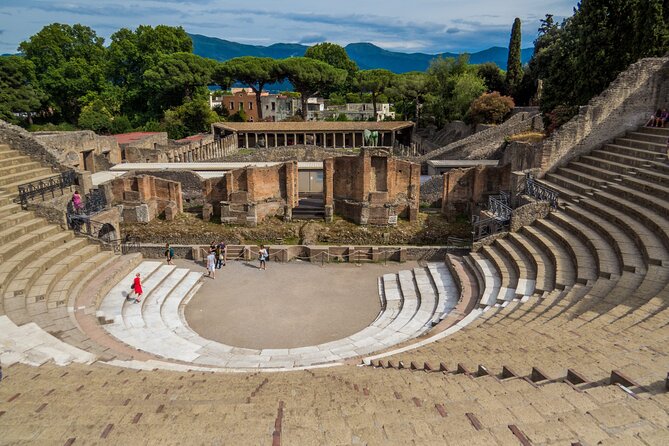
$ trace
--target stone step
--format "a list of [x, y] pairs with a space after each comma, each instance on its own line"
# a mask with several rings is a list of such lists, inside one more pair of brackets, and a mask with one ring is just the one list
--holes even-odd
[[[587, 156], [580, 156], [579, 161], [585, 163], [598, 167], [604, 170], [609, 170], [624, 175], [638, 177], [657, 184], [666, 184], [669, 180], [669, 176], [653, 170], [653, 166], [637, 159], [628, 157], [619, 157], [615, 161], [613, 156], [609, 156], [605, 157], [601, 155], [608, 152], [603, 152], [599, 155], [594, 151]], [[637, 165], [631, 165], [632, 162]]]
[[33, 212], [23, 211], [21, 210], [20, 206], [12, 205], [14, 212], [6, 216], [0, 217], [0, 232], [13, 227], [19, 224], [24, 221], [36, 218]]
[[30, 219], [17, 223], [11, 227], [0, 231], [0, 246], [4, 246], [4, 244], [9, 243], [21, 236], [41, 228], [47, 225], [46, 221], [41, 218], [30, 218]]
[[615, 145], [629, 147], [635, 149], [639, 149], [651, 152], [655, 152], [661, 155], [666, 155], [667, 148], [666, 143], [666, 139], [658, 142], [650, 140], [644, 139], [640, 139], [627, 137], [625, 138], [617, 138], [615, 141]]
[[4, 204], [0, 204], [0, 219], [11, 216], [12, 215], [21, 212], [21, 208], [20, 205], [10, 202], [8, 202]]
[[506, 238], [500, 238], [495, 241], [495, 246], [509, 258], [512, 259], [512, 264], [518, 277], [516, 292], [519, 296], [525, 297], [533, 295], [536, 287], [536, 270], [527, 257], [524, 252], [516, 248], [514, 244]]
[[568, 167], [559, 168], [558, 171], [561, 176], [569, 179], [576, 182], [595, 189], [604, 189], [608, 187], [608, 181], [602, 179], [596, 176], [593, 176], [578, 170], [571, 169], [571, 165]]
[[555, 267], [555, 287], [560, 289], [574, 284], [576, 280], [576, 271], [569, 255], [566, 249], [544, 232], [538, 226], [526, 226], [521, 229], [521, 232], [536, 243], [543, 251], [547, 253]]
[[663, 128], [653, 127], [643, 126], [645, 127], [640, 127], [637, 131], [637, 132], [642, 133], [653, 135], [657, 135], [661, 136], [665, 138], [669, 138], [669, 128], [665, 127]]
[[484, 287], [479, 306], [483, 308], [494, 306], [497, 302], [501, 286], [501, 280], [498, 272], [492, 262], [479, 253], [472, 253], [468, 255], [473, 261], [473, 265], [477, 268], [484, 281]]
[[7, 189], [13, 189], [14, 185], [29, 183], [35, 181], [54, 175], [54, 172], [49, 168], [37, 167], [24, 171], [10, 174], [0, 177], [0, 187]]
[[18, 326], [11, 321], [7, 316], [0, 316], [0, 345], [4, 346], [0, 352], [0, 361], [4, 368], [16, 363], [39, 366], [51, 361], [59, 365], [65, 365], [75, 362], [89, 364], [95, 361], [95, 356], [67, 344], [48, 334], [34, 323]]
[[135, 268], [106, 294], [101, 303], [96, 314], [99, 320], [104, 320], [111, 323], [122, 323], [122, 313], [123, 307], [128, 297], [132, 291], [130, 287], [134, 280], [136, 273], [140, 273], [144, 280], [161, 266], [162, 262], [154, 261], [145, 261]]
[[611, 152], [641, 159], [653, 161], [662, 161], [666, 160], [666, 153], [664, 154], [651, 150], [645, 150], [624, 145], [610, 144], [606, 144], [601, 150], [608, 152]]
[[136, 327], [140, 327], [144, 326], [141, 311], [145, 300], [150, 297], [153, 292], [159, 288], [163, 281], [167, 279], [176, 268], [174, 265], [162, 265], [149, 276], [141, 278], [143, 295], [141, 297], [137, 296], [141, 301], [137, 303], [128, 300], [124, 301], [122, 311], [122, 321], [127, 328]]
[[437, 304], [434, 318], [432, 322], [437, 323], [451, 312], [457, 305], [460, 298], [460, 291], [454, 280], [450, 271], [443, 263], [428, 263], [427, 270], [437, 293]]
[[42, 240], [61, 232], [60, 228], [55, 225], [47, 225], [29, 232], [14, 239], [10, 242], [0, 245], [0, 262], [8, 261], [16, 254], [27, 247], [34, 246], [38, 246]]
[[646, 133], [639, 131], [632, 132], [628, 132], [625, 138], [640, 141], [645, 141], [652, 142], [658, 144], [666, 145], [666, 143], [668, 136], [664, 135], [656, 134]]
[[530, 262], [536, 272], [535, 287], [535, 293], [541, 294], [547, 291], [552, 291], [555, 287], [555, 265], [551, 257], [538, 245], [528, 237], [521, 233], [510, 233], [506, 239], [518, 250], [524, 253]]
[[11, 166], [19, 164], [22, 164], [33, 161], [29, 156], [19, 155], [14, 152], [0, 152], [0, 162], [4, 166]]
[[488, 258], [495, 266], [499, 274], [501, 282], [500, 287], [500, 293], [498, 297], [499, 303], [512, 300], [515, 298], [519, 297], [515, 291], [518, 285], [518, 277], [516, 269], [512, 264], [511, 260], [504, 255], [503, 252], [494, 246], [487, 245], [489, 246], [483, 246], [480, 252]]
[[586, 185], [578, 181], [559, 174], [550, 173], [546, 175], [543, 181], [545, 183], [550, 187], [557, 190], [563, 195], [562, 192], [564, 189], [571, 191], [569, 198], [586, 196], [590, 196], [594, 193], [595, 189], [594, 187]]
[[14, 163], [16, 164], [5, 163], [3, 159], [0, 165], [0, 178], [31, 171], [42, 168], [41, 164], [38, 162], [30, 160], [25, 161], [22, 163]]
[[669, 167], [665, 163], [637, 157], [633, 155], [604, 150], [595, 150], [591, 152], [590, 156], [600, 158], [629, 166], [628, 167], [633, 167], [642, 169], [657, 173], [666, 176], [669, 172]]

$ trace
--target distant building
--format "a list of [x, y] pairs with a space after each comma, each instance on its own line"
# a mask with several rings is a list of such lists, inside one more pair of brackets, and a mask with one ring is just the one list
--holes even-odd
[[[247, 118], [247, 122], [255, 122], [259, 121], [256, 103], [256, 96], [252, 89], [248, 88], [233, 88], [230, 93], [221, 96], [221, 103], [228, 111], [230, 115], [243, 111]], [[263, 97], [268, 96], [268, 92], [261, 92], [261, 102]]]
[[[350, 121], [368, 121], [374, 119], [374, 108], [372, 103], [350, 103], [343, 105], [332, 105], [328, 106], [323, 114], [324, 118], [322, 119], [336, 119], [338, 116], [343, 115]], [[377, 103], [376, 121], [393, 120], [395, 119], [395, 112], [391, 110], [391, 105], [388, 103]]]
[[307, 99], [307, 112], [305, 120], [309, 121], [324, 120], [325, 104], [325, 99], [317, 97], [311, 97]]
[[282, 121], [295, 115], [300, 106], [300, 102], [299, 98], [281, 94], [270, 94], [265, 96], [261, 97], [261, 104], [263, 111], [263, 120], [266, 121], [277, 122]]

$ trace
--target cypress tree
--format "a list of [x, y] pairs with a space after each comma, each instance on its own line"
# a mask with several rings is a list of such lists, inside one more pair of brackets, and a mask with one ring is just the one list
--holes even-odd
[[515, 94], [517, 87], [523, 76], [521, 56], [521, 20], [516, 18], [513, 25], [510, 39], [507, 66], [506, 82], [507, 92], [512, 95]]

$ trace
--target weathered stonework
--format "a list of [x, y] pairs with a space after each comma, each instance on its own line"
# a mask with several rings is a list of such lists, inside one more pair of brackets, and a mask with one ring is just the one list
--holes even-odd
[[94, 173], [100, 170], [104, 170], [104, 166], [97, 166], [96, 159], [101, 158], [112, 164], [116, 164], [121, 162], [121, 150], [114, 137], [110, 136], [100, 136], [89, 130], [81, 131], [69, 131], [37, 132], [31, 133], [36, 139], [56, 151], [60, 153], [64, 163], [69, 166]]
[[292, 213], [292, 209], [297, 206], [299, 198], [297, 185], [298, 177], [297, 162], [293, 161], [270, 167], [247, 167], [230, 171], [223, 177], [205, 180], [202, 184], [205, 207], [203, 207], [203, 219], [209, 219], [213, 216], [219, 216], [222, 223], [239, 224], [250, 226], [254, 226], [269, 217], [282, 216], [290, 220]]
[[68, 169], [70, 167], [62, 153], [37, 140], [31, 133], [22, 128], [0, 120], [0, 144], [6, 144], [24, 154], [39, 160], [61, 171]]
[[442, 212], [449, 220], [453, 220], [457, 217], [463, 215], [469, 216], [483, 206], [489, 194], [498, 194], [500, 190], [510, 190], [511, 166], [507, 165], [502, 167], [480, 166], [464, 169], [454, 169], [443, 175], [444, 185], [442, 203]]
[[114, 205], [123, 205], [123, 219], [127, 222], [147, 222], [164, 213], [172, 219], [179, 213], [183, 212], [183, 203], [180, 183], [162, 179], [147, 175], [138, 175], [118, 178], [99, 186]]
[[345, 156], [326, 159], [324, 163], [324, 202], [327, 219], [336, 214], [360, 224], [388, 225], [396, 223], [396, 218], [401, 217], [413, 222], [418, 218], [420, 183], [420, 165], [391, 157], [385, 150], [364, 148], [359, 156]]
[[669, 58], [649, 58], [640, 60], [618, 76], [602, 94], [592, 99], [587, 105], [580, 108], [578, 115], [565, 124], [543, 143], [541, 166], [541, 173], [545, 174], [565, 165], [571, 160], [644, 124], [655, 110], [666, 106], [669, 101]]

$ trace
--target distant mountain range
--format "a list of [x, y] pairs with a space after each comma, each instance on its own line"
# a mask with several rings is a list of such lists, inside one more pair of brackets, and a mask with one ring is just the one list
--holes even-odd
[[[355, 61], [361, 69], [384, 68], [399, 74], [410, 71], [423, 71], [427, 69], [431, 60], [439, 56], [448, 57], [458, 57], [456, 53], [427, 54], [423, 53], [404, 53], [385, 50], [370, 43], [353, 43], [345, 46], [346, 51], [351, 59]], [[195, 54], [220, 61], [224, 61], [235, 57], [246, 56], [269, 57], [279, 59], [291, 57], [303, 56], [308, 47], [307, 45], [278, 43], [268, 46], [247, 45], [212, 37], [195, 34], [189, 34], [193, 41]], [[508, 49], [501, 47], [492, 47], [485, 50], [470, 54], [470, 64], [481, 64], [487, 62], [495, 62], [500, 68], [505, 69], [508, 55]], [[521, 51], [522, 62], [527, 64], [533, 53], [533, 48], [526, 48]]]

